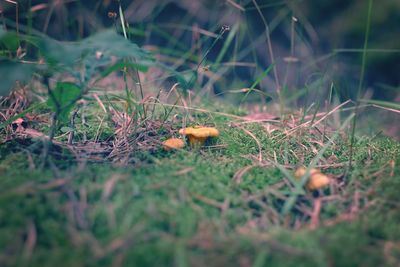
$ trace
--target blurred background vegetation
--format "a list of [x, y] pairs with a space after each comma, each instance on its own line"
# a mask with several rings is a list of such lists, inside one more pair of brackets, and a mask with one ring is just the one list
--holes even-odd
[[[48, 0], [0, 0], [0, 121], [6, 145], [0, 146], [0, 182], [0, 216], [5, 218], [2, 226], [0, 262], [18, 261], [16, 266], [22, 266], [32, 258], [35, 266], [72, 265], [121, 266], [139, 262], [138, 266], [157, 266], [152, 262], [167, 262], [182, 267], [191, 255], [198, 266], [204, 266], [208, 260], [216, 266], [232, 266], [247, 255], [251, 257], [240, 266], [249, 266], [254, 255], [254, 266], [284, 262], [297, 267], [300, 259], [311, 260], [309, 266], [382, 266], [381, 261], [391, 262], [399, 248], [398, 213], [398, 144], [387, 138], [377, 138], [382, 133], [399, 138], [399, 116], [400, 0], [316, 0], [133, 0]], [[161, 142], [177, 133], [179, 125], [213, 125], [221, 130], [220, 140], [203, 150], [160, 151]], [[293, 183], [291, 172], [300, 164], [311, 167], [320, 161], [335, 182], [326, 193], [307, 194], [298, 190], [307, 180]], [[286, 231], [286, 226], [300, 229], [311, 221], [310, 229], [319, 225], [318, 217], [339, 227], [297, 232]], [[237, 237], [253, 230], [270, 231], [254, 244]], [[367, 51], [365, 45], [368, 4], [374, 2]], [[373, 135], [354, 138], [354, 132], [346, 128], [355, 112], [353, 130]], [[7, 138], [20, 130], [26, 143]], [[44, 133], [53, 144], [34, 141]], [[247, 118], [251, 123], [266, 119], [278, 124], [247, 124]], [[358, 221], [349, 223], [367, 208], [371, 209]], [[301, 247], [298, 253], [279, 243]], [[228, 257], [219, 264], [219, 255], [226, 252]], [[375, 105], [371, 100], [384, 100], [386, 105]], [[76, 148], [65, 154], [62, 145]], [[272, 249], [265, 254], [262, 247], [270, 244]], [[325, 197], [323, 210], [316, 201]], [[347, 168], [354, 160], [354, 169], [350, 173]], [[23, 123], [30, 126], [30, 139]], [[236, 118], [244, 119], [243, 124], [235, 123]], [[12, 86], [17, 89], [7, 97]], [[294, 206], [292, 217], [287, 216]]]
[[[272, 61], [268, 53], [264, 24], [252, 0], [221, 0], [217, 1], [205, 0], [198, 1], [186, 0], [143, 0], [127, 1], [105, 0], [101, 1], [57, 0], [44, 1], [28, 0], [14, 2], [1, 0], [1, 15], [4, 27], [17, 27], [11, 23], [17, 21], [28, 29], [37, 30], [61, 41], [76, 41], [91, 35], [105, 28], [114, 27], [120, 28], [118, 10], [120, 2], [130, 25], [130, 30], [133, 42], [162, 55], [162, 60], [174, 66], [180, 71], [194, 69], [216, 38], [223, 24], [229, 26], [231, 31], [224, 34], [212, 49], [204, 64], [212, 72], [199, 77], [197, 87], [208, 87], [209, 92], [237, 99], [237, 95], [233, 96], [226, 91], [250, 87], [257, 78], [271, 65]], [[354, 99], [360, 77], [361, 61], [367, 14], [367, 1], [363, 0], [312, 1], [308, 0], [264, 0], [257, 2], [269, 26], [278, 75], [283, 87], [283, 95], [288, 106], [293, 102], [302, 104], [326, 98], [329, 93], [329, 88], [333, 85], [340, 100]], [[398, 73], [400, 57], [400, 1], [384, 0], [374, 2], [363, 93], [368, 98], [398, 101], [400, 80]], [[257, 88], [274, 97], [275, 91], [273, 75], [266, 75]]]

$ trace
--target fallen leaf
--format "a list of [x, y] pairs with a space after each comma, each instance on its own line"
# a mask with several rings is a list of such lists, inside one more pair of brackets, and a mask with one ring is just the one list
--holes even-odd
[[275, 115], [265, 112], [261, 112], [263, 113], [255, 113], [244, 116], [243, 119], [251, 121], [262, 121], [275, 120], [279, 119], [279, 117]]

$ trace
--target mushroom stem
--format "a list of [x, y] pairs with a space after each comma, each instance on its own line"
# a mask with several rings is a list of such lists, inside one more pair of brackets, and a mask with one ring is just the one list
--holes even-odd
[[188, 135], [189, 143], [194, 147], [201, 147], [205, 142], [207, 138], [208, 137], [195, 137], [192, 135]]

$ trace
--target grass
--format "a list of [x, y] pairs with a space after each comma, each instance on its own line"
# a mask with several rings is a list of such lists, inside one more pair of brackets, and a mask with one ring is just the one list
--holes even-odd
[[[267, 131], [264, 123], [242, 123], [222, 115], [215, 115], [209, 107], [209, 113], [191, 112], [198, 122], [213, 122], [221, 131], [221, 136], [207, 148], [166, 152], [156, 145], [148, 150], [138, 150], [130, 156], [134, 158], [129, 165], [121, 167], [108, 161], [78, 161], [67, 151], [50, 152], [50, 165], [43, 170], [38, 167], [42, 159], [32, 146], [33, 141], [18, 139], [8, 142], [1, 146], [0, 173], [0, 260], [4, 266], [125, 266], [299, 266], [394, 266], [398, 264], [400, 237], [396, 228], [400, 215], [396, 190], [398, 186], [400, 143], [387, 138], [358, 137], [354, 145], [354, 168], [347, 178], [342, 176], [349, 160], [348, 139], [340, 138], [325, 150], [317, 164], [334, 179], [331, 187], [314, 193], [308, 192], [299, 195], [289, 213], [283, 214], [283, 207], [295, 190], [288, 176], [297, 165], [309, 165], [324, 146], [320, 141], [323, 135], [308, 127], [302, 128], [289, 135], [289, 127], [275, 122], [274, 131]], [[88, 126], [86, 136], [93, 138], [93, 128]], [[97, 119], [88, 115], [87, 124], [95, 123]], [[323, 203], [315, 216], [317, 203], [320, 199]], [[170, 132], [161, 133], [160, 140], [167, 138]], [[179, 124], [173, 124], [170, 131], [179, 128]], [[96, 109], [94, 104], [91, 108], [93, 115]]]

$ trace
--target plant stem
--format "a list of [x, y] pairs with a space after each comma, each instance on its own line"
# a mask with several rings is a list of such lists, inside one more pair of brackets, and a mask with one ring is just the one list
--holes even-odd
[[349, 163], [348, 170], [346, 171], [350, 171], [352, 167], [353, 155], [353, 150], [355, 139], [355, 132], [357, 119], [358, 117], [360, 101], [359, 100], [363, 83], [365, 72], [366, 61], [367, 53], [368, 41], [370, 30], [372, 12], [373, 0], [368, 0], [368, 5], [367, 22], [366, 25], [365, 36], [363, 49], [362, 60], [361, 70], [358, 88], [356, 98], [356, 102], [355, 115], [353, 119], [351, 132], [350, 151]]
[[200, 61], [197, 65], [196, 68], [187, 85], [187, 88], [190, 89], [192, 85], [193, 82], [194, 84], [194, 80], [196, 77], [199, 69], [202, 64], [207, 57], [210, 52], [217, 42], [223, 35], [226, 31], [229, 31], [229, 27], [227, 26], [222, 26], [222, 27], [218, 35], [214, 41], [209, 47], [204, 55]]
[[275, 59], [272, 47], [272, 44], [270, 36], [270, 31], [269, 26], [263, 14], [262, 13], [260, 8], [256, 1], [257, 0], [252, 0], [252, 1], [258, 12], [263, 22], [265, 29], [265, 34], [266, 34], [268, 50], [271, 62], [271, 64], [274, 64], [273, 70], [276, 87], [276, 90], [279, 98], [280, 104], [280, 109], [281, 117], [283, 120], [283, 105], [284, 107], [281, 91], [281, 87], [278, 75], [277, 68], [275, 64]]

